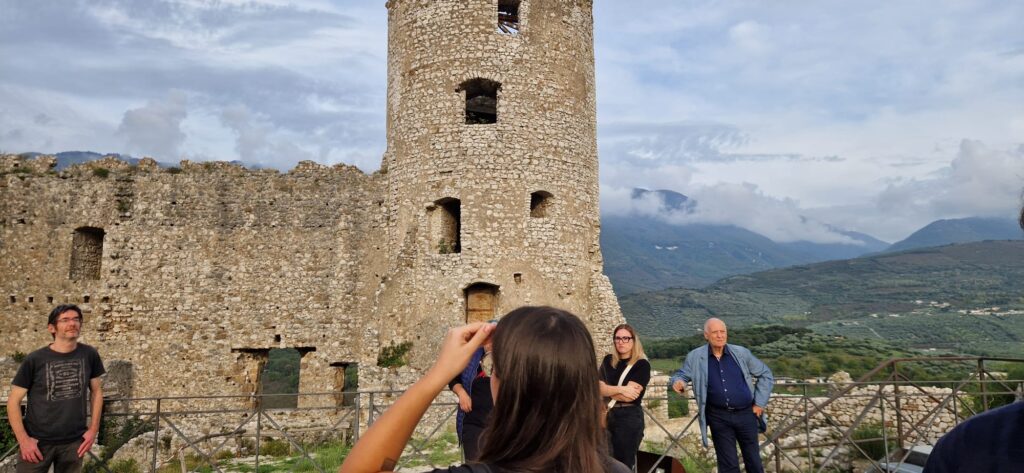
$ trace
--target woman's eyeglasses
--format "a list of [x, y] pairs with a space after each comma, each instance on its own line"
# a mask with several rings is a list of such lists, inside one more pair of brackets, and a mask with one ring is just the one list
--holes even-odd
[[625, 343], [629, 342], [633, 340], [633, 337], [629, 336], [625, 336], [627, 337], [614, 337], [614, 341], [617, 342]]

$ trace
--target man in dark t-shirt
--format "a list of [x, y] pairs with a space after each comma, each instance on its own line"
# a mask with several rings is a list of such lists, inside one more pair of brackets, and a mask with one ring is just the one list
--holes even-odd
[[[101, 376], [106, 373], [96, 348], [78, 342], [83, 320], [81, 309], [73, 305], [59, 305], [49, 315], [47, 327], [53, 338], [53, 343], [29, 354], [22, 363], [13, 381], [7, 407], [10, 424], [19, 445], [20, 453], [16, 468], [17, 473], [46, 472], [53, 465], [55, 473], [78, 473], [81, 469], [83, 456], [90, 450], [99, 430], [102, 407]], [[22, 416], [21, 401], [28, 395], [26, 414]], [[87, 424], [87, 413], [91, 409], [91, 417]]]

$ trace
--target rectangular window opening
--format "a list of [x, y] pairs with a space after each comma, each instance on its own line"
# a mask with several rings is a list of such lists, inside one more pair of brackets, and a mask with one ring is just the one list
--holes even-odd
[[335, 401], [338, 406], [355, 406], [358, 395], [359, 386], [358, 373], [358, 363], [352, 362], [333, 362], [329, 365], [335, 369], [334, 374], [334, 381]]
[[498, 32], [507, 35], [518, 35], [520, 31], [520, 0], [499, 0], [498, 7], [497, 22]]
[[298, 399], [301, 353], [297, 348], [268, 349], [266, 363], [259, 378], [262, 397], [262, 408], [269, 409], [296, 408], [298, 404]]

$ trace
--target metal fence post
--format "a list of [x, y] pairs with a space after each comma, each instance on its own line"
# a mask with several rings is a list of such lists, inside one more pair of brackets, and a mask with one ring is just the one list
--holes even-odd
[[880, 391], [880, 396], [881, 398], [879, 403], [881, 412], [881, 425], [883, 445], [884, 456], [887, 460], [890, 458], [890, 454], [888, 442], [887, 430], [885, 413], [886, 413], [885, 405], [884, 390], [884, 386]]
[[978, 366], [978, 376], [981, 394], [982, 394], [983, 406], [983, 410], [986, 411], [989, 409], [989, 405], [987, 391], [985, 383], [985, 379], [984, 360], [979, 358], [977, 362]]
[[258, 473], [259, 471], [260, 449], [261, 437], [262, 403], [260, 398], [256, 397], [256, 404], [255, 415], [257, 416], [256, 423], [255, 455], [255, 466], [254, 471]]
[[957, 396], [957, 390], [958, 386], [953, 382], [952, 388], [953, 406], [954, 422], [954, 426], [960, 424], [958, 409], [958, 405], [960, 401]]
[[899, 448], [904, 448], [904, 435], [902, 409], [901, 404], [899, 386], [898, 362], [893, 362], [893, 373], [892, 380], [894, 391], [894, 398], [896, 414], [897, 440]]
[[153, 437], [153, 453], [151, 467], [151, 472], [156, 473], [158, 460], [158, 454], [160, 446], [159, 437], [161, 410], [161, 403], [162, 399], [158, 398], [156, 401], [155, 420], [155, 425]]
[[808, 404], [809, 403], [808, 390], [808, 386], [804, 382], [803, 387], [804, 420], [805, 426], [805, 441], [808, 463], [808, 471], [813, 471], [814, 465], [811, 446], [810, 427], [810, 412]]
[[360, 429], [361, 407], [361, 393], [357, 392], [355, 398], [355, 421], [354, 439], [353, 443], [358, 442], [360, 435]]
[[369, 392], [369, 396], [368, 417], [367, 428], [373, 423], [374, 419], [374, 403], [375, 401], [374, 396], [375, 392]]

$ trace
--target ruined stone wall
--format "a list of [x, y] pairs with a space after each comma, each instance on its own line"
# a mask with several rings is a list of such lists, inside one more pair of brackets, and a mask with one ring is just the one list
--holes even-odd
[[[439, 0], [435, 1], [393, 0], [389, 2], [388, 138], [384, 166], [390, 178], [385, 199], [388, 215], [388, 276], [379, 299], [380, 315], [396, 322], [382, 329], [381, 339], [406, 339], [413, 342], [416, 363], [427, 363], [432, 355], [432, 342], [449, 326], [466, 320], [466, 288], [478, 282], [497, 286], [496, 316], [524, 304], [547, 304], [571, 310], [585, 319], [604, 350], [605, 333], [623, 319], [603, 271], [598, 239], [599, 230], [595, 95], [591, 1], [520, 1], [518, 34], [503, 34], [497, 27], [497, 0]], [[467, 124], [465, 82], [481, 78], [498, 83], [496, 124]], [[441, 199], [458, 199], [461, 203], [461, 252], [449, 252], [439, 247], [436, 213]], [[531, 193], [551, 194], [543, 212], [531, 212]]]
[[[0, 166], [0, 288], [0, 336], [5, 354], [35, 350], [50, 341], [44, 316], [55, 303], [77, 303], [85, 310], [84, 342], [98, 346], [106, 360], [125, 360], [136, 369], [135, 395], [235, 394], [254, 391], [261, 358], [267, 349], [293, 347], [303, 353], [300, 387], [304, 392], [336, 389], [331, 363], [360, 362], [371, 358], [362, 339], [375, 288], [372, 258], [364, 258], [366, 242], [381, 239], [380, 186], [377, 179], [348, 166], [325, 167], [305, 162], [285, 175], [274, 171], [252, 171], [225, 163], [198, 164], [183, 162], [180, 170], [161, 170], [150, 160], [137, 167], [109, 158], [54, 173], [45, 161], [3, 157]], [[104, 234], [99, 279], [69, 277], [77, 228], [102, 229]]]

